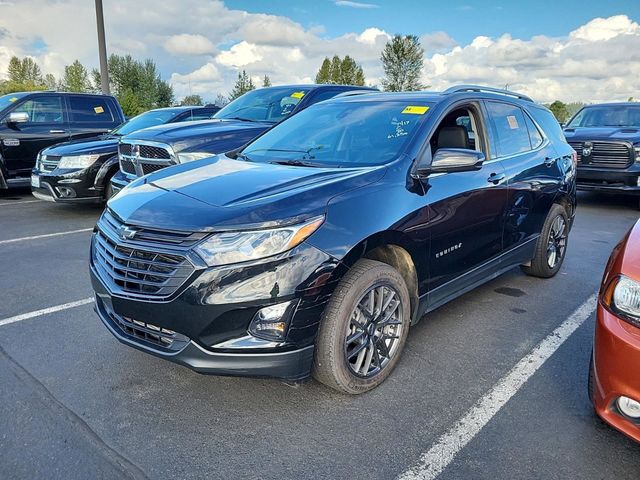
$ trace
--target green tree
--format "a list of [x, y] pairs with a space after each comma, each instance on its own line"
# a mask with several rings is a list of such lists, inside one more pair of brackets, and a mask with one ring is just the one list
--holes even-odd
[[566, 104], [561, 101], [555, 100], [549, 107], [549, 108], [559, 122], [562, 123], [566, 122], [569, 116], [569, 112]]
[[326, 57], [323, 61], [321, 66], [316, 75], [315, 82], [318, 84], [327, 84], [331, 83], [331, 63], [330, 58]]
[[324, 59], [321, 66], [316, 75], [316, 83], [323, 84], [337, 84], [365, 86], [365, 79], [362, 67], [357, 64], [354, 59], [347, 55], [342, 59], [336, 55], [330, 61], [328, 57]]
[[196, 94], [192, 94], [194, 95], [186, 95], [180, 103], [180, 105], [185, 106], [197, 106], [205, 104], [201, 96]]
[[424, 51], [420, 44], [417, 36], [413, 35], [395, 35], [385, 46], [382, 52], [381, 56], [385, 77], [382, 81], [383, 88], [387, 91], [410, 91], [421, 90], [423, 86], [420, 81], [421, 73], [423, 66], [423, 59]]
[[267, 75], [265, 75], [263, 79], [262, 87], [268, 87], [272, 86], [272, 83], [269, 76]]
[[47, 88], [39, 66], [37, 64], [33, 58], [27, 57], [21, 59], [15, 56], [10, 59], [7, 71], [7, 79], [0, 84], [0, 90], [4, 93], [8, 93], [20, 91], [27, 91], [42, 90]]
[[229, 95], [229, 100], [231, 101], [252, 90], [255, 89], [255, 85], [254, 85], [252, 80], [244, 69], [243, 71], [238, 73], [238, 77], [233, 89]]
[[65, 71], [61, 86], [64, 91], [75, 92], [87, 92], [93, 89], [89, 78], [89, 74], [84, 66], [76, 59], [72, 64], [65, 67]]
[[44, 79], [44, 83], [45, 85], [47, 90], [58, 90], [60, 86], [57, 80], [53, 74], [49, 73], [45, 75]]

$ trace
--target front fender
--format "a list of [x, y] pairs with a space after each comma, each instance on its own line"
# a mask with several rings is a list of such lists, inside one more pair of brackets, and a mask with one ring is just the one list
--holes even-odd
[[115, 172], [119, 167], [119, 163], [117, 154], [110, 157], [102, 164], [97, 173], [94, 182], [94, 188], [101, 188], [105, 187], [105, 184]]

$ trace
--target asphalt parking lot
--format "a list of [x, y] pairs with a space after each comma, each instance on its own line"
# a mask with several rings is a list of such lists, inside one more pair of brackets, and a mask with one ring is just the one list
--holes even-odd
[[[101, 211], [99, 207], [82, 206], [66, 207], [33, 200], [28, 190], [15, 190], [0, 196], [0, 479], [68, 478], [263, 478], [267, 479], [330, 478], [430, 478], [420, 462], [448, 432], [468, 434], [448, 444], [458, 445], [443, 464], [439, 479], [637, 478], [640, 471], [640, 447], [595, 418], [585, 391], [594, 320], [592, 300], [611, 249], [639, 216], [633, 199], [582, 194], [564, 265], [559, 275], [549, 281], [527, 277], [516, 269], [437, 310], [412, 329], [400, 365], [383, 385], [368, 394], [353, 398], [332, 392], [311, 379], [295, 386], [272, 380], [203, 376], [119, 344], [101, 324], [92, 309], [87, 262], [89, 233]], [[496, 413], [478, 421], [476, 435], [455, 426], [488, 392], [557, 327], [578, 314], [586, 318]], [[57, 310], [52, 307], [77, 302]]]

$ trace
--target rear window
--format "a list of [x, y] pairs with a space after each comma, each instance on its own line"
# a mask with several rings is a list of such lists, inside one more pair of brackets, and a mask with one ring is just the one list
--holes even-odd
[[109, 104], [104, 97], [82, 96], [69, 96], [71, 121], [79, 123], [114, 123], [114, 118], [113, 113], [109, 107]]

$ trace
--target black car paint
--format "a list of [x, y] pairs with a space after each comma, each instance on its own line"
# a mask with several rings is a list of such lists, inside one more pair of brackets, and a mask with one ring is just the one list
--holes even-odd
[[[584, 158], [578, 163], [577, 190], [640, 195], [640, 163], [634, 158], [629, 158], [629, 165], [625, 168], [614, 168], [593, 164], [590, 159]], [[568, 127], [563, 130], [568, 142], [582, 145], [586, 142], [619, 142], [628, 145], [632, 156], [634, 153], [634, 147], [640, 147], [640, 128], [634, 127], [601, 126], [603, 127]], [[637, 106], [636, 102], [624, 103], [599, 104], [589, 105], [588, 107], [600, 107]], [[577, 112], [574, 117], [581, 113]]]
[[[170, 126], [161, 126], [155, 127], [123, 137], [121, 141], [145, 141], [158, 142], [170, 146], [175, 154], [191, 152], [208, 152], [213, 155], [238, 149], [274, 126], [274, 123], [226, 119], [220, 119], [203, 121], [174, 128]], [[328, 92], [337, 95], [352, 91], [366, 91], [377, 92], [376, 88], [339, 85], [296, 85], [290, 87], [309, 90], [296, 105], [287, 118], [292, 116], [313, 104], [325, 98]], [[134, 179], [120, 170], [112, 177], [112, 185], [115, 191], [119, 191]], [[273, 88], [287, 88], [286, 85]]]
[[[31, 174], [40, 178], [40, 188], [32, 187], [32, 191], [41, 198], [63, 203], [99, 203], [104, 201], [104, 194], [106, 186], [118, 169], [118, 162], [117, 151], [120, 135], [107, 134], [91, 138], [58, 144], [45, 150], [41, 153], [54, 156], [100, 155], [96, 162], [86, 169], [67, 169], [57, 168], [51, 171], [40, 170], [36, 164]], [[179, 111], [167, 123], [191, 122], [194, 115], [212, 115], [220, 108], [214, 107], [187, 106], [189, 107], [170, 107], [166, 110]], [[70, 198], [61, 197], [55, 189], [59, 186], [72, 188], [75, 195]], [[67, 184], [68, 180], [77, 180], [79, 183]]]
[[[0, 113], [0, 188], [5, 187], [12, 180], [22, 178], [28, 179], [32, 169], [35, 165], [37, 155], [42, 149], [58, 143], [91, 137], [108, 132], [126, 120], [120, 106], [114, 97], [95, 94], [86, 94], [59, 92], [33, 92], [20, 97], [15, 102]], [[16, 110], [26, 102], [38, 97], [57, 97], [62, 97], [63, 113], [63, 122], [35, 123], [30, 122], [14, 124], [5, 122], [10, 113]], [[99, 98], [107, 103], [113, 116], [112, 121], [104, 122], [71, 122], [70, 117], [70, 108], [69, 99], [71, 97]]]
[[[474, 102], [485, 116], [484, 101], [503, 101], [503, 96], [483, 93], [446, 95], [396, 95], [411, 105], [422, 100], [434, 103], [428, 117], [403, 153], [388, 165], [353, 168], [320, 168], [252, 163], [223, 155], [165, 169], [137, 180], [107, 204], [110, 211], [128, 225], [183, 231], [217, 231], [264, 227], [324, 213], [325, 222], [313, 235], [293, 250], [261, 260], [218, 267], [199, 266], [196, 273], [172, 297], [161, 302], [135, 300], [112, 294], [91, 264], [91, 275], [100, 317], [121, 342], [207, 373], [303, 378], [310, 373], [312, 358], [310, 354], [324, 307], [339, 280], [358, 259], [370, 254], [377, 258], [397, 254], [396, 246], [409, 255], [414, 269], [403, 272], [412, 295], [413, 323], [428, 311], [515, 266], [530, 261], [549, 204], [562, 203], [572, 218], [575, 210], [575, 169], [572, 149], [553, 131], [539, 149], [503, 159], [493, 153], [479, 170], [423, 176], [415, 174], [438, 122], [459, 105]], [[293, 299], [298, 302], [285, 343], [272, 345], [259, 340], [242, 344], [252, 318], [259, 308]], [[184, 355], [162, 351], [117, 329], [109, 311], [183, 333], [191, 338], [193, 346]], [[533, 104], [509, 99], [529, 113], [544, 128]], [[488, 138], [493, 135], [490, 118], [484, 117]], [[383, 102], [389, 98], [381, 95], [372, 99]], [[333, 101], [365, 101], [353, 98]], [[436, 254], [450, 248], [448, 255]]]

